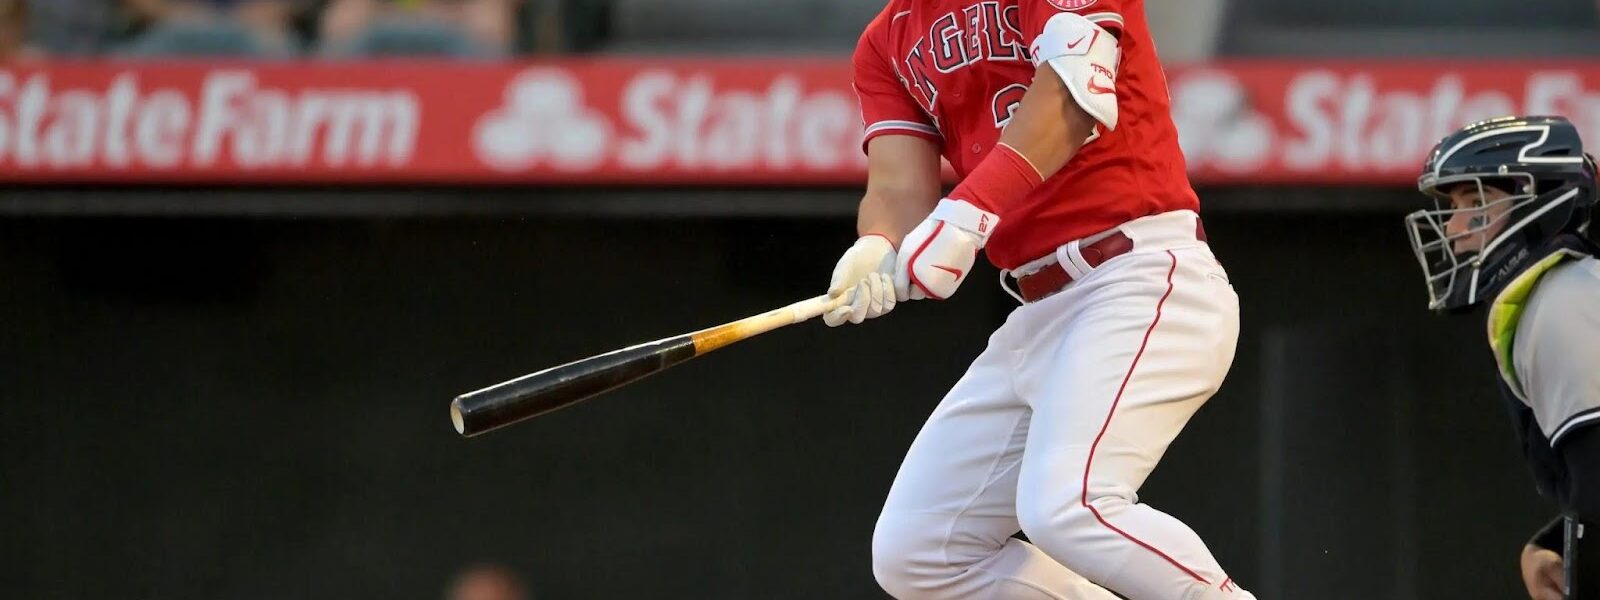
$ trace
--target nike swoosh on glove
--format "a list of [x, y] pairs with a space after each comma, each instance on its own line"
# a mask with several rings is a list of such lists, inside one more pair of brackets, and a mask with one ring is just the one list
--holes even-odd
[[902, 250], [895, 269], [894, 282], [897, 296], [902, 299], [915, 300], [930, 298], [940, 300], [950, 297], [970, 272], [977, 254], [1000, 221], [998, 216], [961, 200], [943, 199], [926, 219], [904, 238], [901, 245]]

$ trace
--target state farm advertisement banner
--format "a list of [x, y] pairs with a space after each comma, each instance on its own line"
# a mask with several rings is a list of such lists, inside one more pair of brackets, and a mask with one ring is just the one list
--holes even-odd
[[[395, 62], [319, 64], [92, 63], [0, 68], [0, 183], [452, 184], [509, 183], [594, 185], [665, 184], [858, 184], [864, 177], [860, 121], [846, 58], [789, 59], [602, 59], [502, 65]], [[1453, 128], [1478, 119], [1509, 114], [1561, 114], [1573, 119], [1600, 146], [1600, 63], [1240, 62], [1170, 68], [1168, 74], [1174, 115], [1195, 181], [1204, 184], [1410, 184], [1431, 145]]]
[[60, 65], [36, 69], [0, 69], [0, 182], [391, 183], [846, 183], [861, 180], [860, 118], [847, 73], [837, 61], [701, 61], [575, 61], [536, 66], [393, 62], [315, 65]]

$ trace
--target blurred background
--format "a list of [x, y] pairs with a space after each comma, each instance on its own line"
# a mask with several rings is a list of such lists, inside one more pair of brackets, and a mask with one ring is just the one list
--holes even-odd
[[[903, 453], [927, 414], [1014, 304], [981, 273], [951, 302], [907, 305], [888, 318], [834, 331], [813, 322], [754, 340], [568, 410], [469, 441], [452, 432], [445, 409], [455, 394], [571, 359], [744, 316], [821, 292], [837, 254], [850, 243], [864, 165], [847, 57], [877, 0], [0, 0], [0, 596], [11, 598], [443, 598], [483, 600], [605, 598], [880, 598], [868, 565], [871, 526]], [[1600, 144], [1600, 12], [1591, 0], [1155, 0], [1147, 2], [1211, 241], [1243, 299], [1241, 348], [1226, 385], [1180, 437], [1140, 496], [1192, 524], [1237, 579], [1268, 600], [1521, 598], [1515, 559], [1524, 540], [1555, 511], [1535, 494], [1497, 396], [1479, 319], [1432, 317], [1399, 219], [1423, 204], [1412, 183], [1426, 150], [1449, 130], [1475, 119], [1511, 113], [1564, 113]]]

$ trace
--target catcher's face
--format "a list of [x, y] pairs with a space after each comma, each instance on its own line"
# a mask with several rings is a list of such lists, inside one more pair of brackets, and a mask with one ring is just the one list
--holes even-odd
[[1465, 182], [1451, 188], [1448, 193], [1453, 209], [1445, 225], [1446, 234], [1451, 241], [1452, 251], [1457, 255], [1479, 251], [1507, 225], [1506, 217], [1515, 203], [1510, 201], [1511, 195], [1504, 191], [1494, 187], [1479, 185], [1475, 182]]

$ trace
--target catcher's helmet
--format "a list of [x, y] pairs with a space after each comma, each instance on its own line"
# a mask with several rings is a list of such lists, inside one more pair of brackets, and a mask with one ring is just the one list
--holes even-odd
[[[1421, 210], [1407, 216], [1411, 243], [1428, 283], [1431, 310], [1452, 311], [1469, 308], [1483, 300], [1538, 259], [1534, 252], [1559, 234], [1586, 231], [1597, 194], [1595, 161], [1585, 153], [1577, 129], [1564, 117], [1504, 117], [1474, 123], [1445, 137], [1431, 152], [1417, 183], [1421, 192], [1435, 199], [1435, 210]], [[1487, 186], [1509, 193], [1509, 197], [1471, 207], [1454, 207], [1449, 191], [1461, 184], [1476, 185], [1481, 199]], [[1458, 217], [1471, 218], [1465, 231], [1448, 232], [1447, 223]]]

